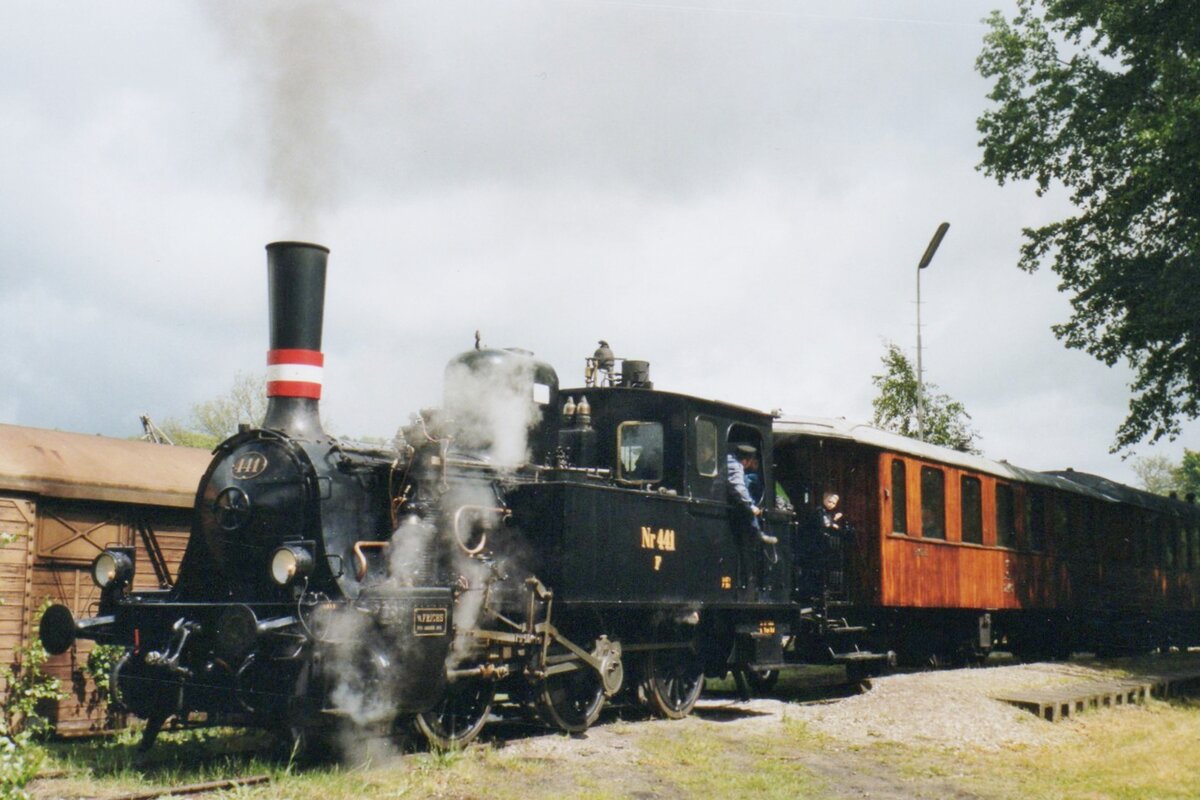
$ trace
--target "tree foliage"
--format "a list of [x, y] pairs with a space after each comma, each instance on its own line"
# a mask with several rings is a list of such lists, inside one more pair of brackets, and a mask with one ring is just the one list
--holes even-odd
[[1177, 465], [1164, 455], [1157, 455], [1134, 459], [1131, 465], [1143, 489], [1161, 495], [1168, 495], [1174, 492], [1181, 500], [1189, 494], [1200, 496], [1200, 452], [1185, 449], [1181, 460]]
[[168, 419], [160, 426], [175, 444], [210, 449], [237, 431], [238, 425], [243, 422], [259, 427], [265, 416], [267, 404], [265, 375], [238, 372], [229, 391], [221, 396], [193, 405], [188, 422]]
[[1019, 265], [1031, 272], [1047, 261], [1060, 279], [1059, 290], [1071, 294], [1072, 316], [1052, 329], [1068, 347], [1084, 350], [1109, 366], [1125, 360], [1134, 370], [1128, 414], [1116, 433], [1113, 451], [1178, 435], [1182, 420], [1200, 417], [1200, 215], [1200, 131], [1200, 4], [1190, 0], [1020, 0], [1012, 21], [994, 11], [977, 68], [993, 85], [988, 97], [997, 104], [978, 119], [983, 156], [980, 168], [1001, 183], [1013, 179], [1034, 180], [1039, 196], [1059, 184], [1069, 190], [1075, 215], [1025, 232]]
[[1149, 492], [1165, 496], [1176, 490], [1176, 467], [1170, 459], [1163, 455], [1154, 455], [1132, 459], [1131, 468], [1137, 477], [1141, 488]]
[[[888, 342], [882, 360], [885, 373], [872, 376], [872, 382], [879, 391], [872, 404], [874, 410], [873, 423], [877, 426], [914, 439], [918, 435], [917, 412], [918, 382], [912, 364], [896, 344]], [[966, 452], [979, 453], [976, 446], [978, 435], [969, 425], [970, 417], [962, 403], [954, 400], [944, 393], [939, 393], [937, 385], [926, 382], [924, 389], [924, 441]]]
[[1175, 469], [1174, 474], [1176, 487], [1180, 497], [1184, 497], [1188, 494], [1193, 494], [1200, 498], [1200, 451], [1185, 450], [1180, 465]]

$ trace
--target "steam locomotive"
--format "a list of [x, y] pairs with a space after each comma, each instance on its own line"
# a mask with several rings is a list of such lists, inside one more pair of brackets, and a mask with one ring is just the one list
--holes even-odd
[[[833, 658], [862, 668], [887, 658], [852, 645], [854, 627], [830, 614], [827, 587], [796, 581], [797, 517], [775, 497], [770, 414], [652, 388], [646, 362], [601, 357], [588, 361], [583, 386], [561, 389], [554, 370], [525, 351], [475, 347], [447, 366], [443, 408], [418, 414], [393, 449], [342, 442], [323, 431], [319, 415], [323, 303], [328, 249], [313, 244], [282, 242], [267, 246], [270, 307], [269, 406], [261, 428], [241, 430], [218, 447], [196, 493], [192, 533], [175, 583], [165, 590], [133, 591], [134, 553], [112, 546], [95, 558], [92, 574], [102, 593], [96, 617], [76, 620], [65, 606], [50, 607], [41, 623], [41, 639], [52, 654], [65, 651], [80, 637], [125, 648], [111, 681], [117, 703], [147, 721], [142, 746], [149, 748], [166, 719], [191, 716], [280, 730], [294, 743], [308, 742], [347, 719], [363, 726], [409, 723], [436, 747], [462, 746], [480, 733], [498, 696], [533, 709], [544, 722], [565, 732], [584, 731], [611, 698], [630, 699], [667, 718], [687, 716], [709, 676], [736, 674], [740, 681], [762, 680], [786, 661]], [[747, 444], [761, 454], [761, 535], [727, 498], [726, 453]]]
[[[283, 241], [267, 246], [270, 311], [267, 413], [261, 428], [241, 430], [219, 446], [197, 489], [190, 538], [174, 584], [159, 590], [134, 590], [134, 549], [109, 546], [92, 563], [100, 598], [96, 616], [77, 620], [65, 605], [50, 607], [39, 632], [48, 652], [65, 653], [79, 637], [124, 648], [111, 680], [116, 702], [147, 721], [142, 746], [147, 749], [171, 716], [275, 729], [294, 747], [308, 746], [346, 721], [364, 727], [401, 726], [439, 747], [462, 746], [478, 735], [498, 701], [532, 710], [549, 726], [572, 733], [586, 730], [609, 700], [635, 701], [661, 717], [682, 718], [692, 710], [707, 677], [734, 675], [743, 693], [768, 687], [780, 669], [813, 662], [844, 664], [851, 679], [883, 668], [898, 656], [915, 665], [979, 659], [998, 647], [1029, 658], [1061, 657], [1078, 650], [1115, 654], [1200, 645], [1200, 508], [1071, 471], [1040, 473], [837, 420], [788, 418], [653, 388], [647, 362], [617, 359], [604, 347], [587, 362], [582, 386], [562, 388], [553, 369], [524, 351], [477, 347], [454, 358], [446, 368], [443, 405], [417, 415], [391, 449], [356, 445], [327, 435], [319, 419], [326, 248]], [[742, 447], [757, 452], [758, 525], [729, 496], [728, 455]], [[826, 492], [846, 496], [846, 517], [860, 523], [835, 533], [803, 522]]]

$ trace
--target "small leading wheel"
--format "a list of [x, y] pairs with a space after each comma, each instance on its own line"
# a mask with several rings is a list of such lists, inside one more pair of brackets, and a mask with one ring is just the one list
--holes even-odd
[[691, 712], [704, 687], [703, 664], [690, 647], [651, 651], [647, 656], [641, 681], [639, 694], [647, 708], [656, 715], [671, 719], [681, 719]]
[[327, 729], [296, 722], [276, 727], [273, 750], [273, 756], [280, 761], [289, 763], [310, 764], [323, 762], [335, 758], [335, 751], [330, 733]]
[[769, 694], [775, 687], [779, 679], [780, 674], [779, 670], [769, 669], [764, 670], [746, 670], [746, 678], [749, 685], [754, 694], [759, 695]]
[[539, 686], [535, 687], [535, 705], [538, 714], [544, 723], [569, 733], [582, 733], [598, 718], [605, 699], [602, 682], [599, 675], [588, 665], [580, 664], [578, 669], [551, 675], [542, 680]]
[[460, 749], [473, 741], [482, 729], [491, 710], [497, 687], [493, 681], [477, 678], [458, 680], [448, 685], [443, 699], [431, 710], [417, 714], [414, 719], [415, 728], [429, 743], [431, 747], [445, 750]]

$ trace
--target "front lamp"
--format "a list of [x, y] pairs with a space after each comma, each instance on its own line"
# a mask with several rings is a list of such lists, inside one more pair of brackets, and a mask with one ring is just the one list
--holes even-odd
[[313, 566], [313, 557], [309, 551], [303, 547], [296, 545], [283, 545], [275, 550], [271, 558], [270, 569], [271, 578], [278, 586], [287, 586], [299, 578], [306, 577], [311, 573]]
[[129, 584], [132, 580], [134, 575], [134, 564], [132, 558], [126, 553], [113, 550], [105, 550], [94, 560], [92, 568], [92, 577], [97, 586], [103, 589], [113, 586], [121, 586]]

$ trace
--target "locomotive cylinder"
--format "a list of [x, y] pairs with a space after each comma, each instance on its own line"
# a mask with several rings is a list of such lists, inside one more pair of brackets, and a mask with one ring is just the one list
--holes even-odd
[[270, 349], [268, 353], [267, 388], [268, 404], [263, 427], [283, 432], [294, 438], [314, 440], [323, 436], [318, 407], [321, 392], [324, 357], [321, 348], [326, 268], [329, 250], [321, 245], [297, 242], [277, 242], [267, 245], [270, 331]]

